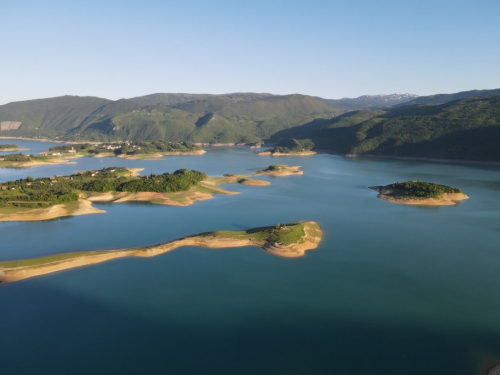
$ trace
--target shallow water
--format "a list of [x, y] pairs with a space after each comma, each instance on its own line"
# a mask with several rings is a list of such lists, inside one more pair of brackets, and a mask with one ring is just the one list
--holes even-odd
[[[74, 165], [46, 166], [27, 169], [0, 169], [0, 180], [66, 174], [81, 170], [115, 165], [146, 168], [143, 173], [161, 173], [182, 168], [196, 169], [214, 175], [251, 172], [271, 164], [301, 165], [305, 175], [276, 178], [266, 177], [273, 185], [262, 187], [227, 185], [226, 189], [242, 192], [238, 195], [221, 196], [186, 207], [170, 207], [136, 203], [94, 204], [108, 213], [33, 223], [0, 223], [0, 260], [19, 259], [70, 251], [119, 248], [153, 244], [204, 231], [227, 229], [232, 230], [302, 220], [317, 220], [325, 235], [319, 248], [298, 259], [277, 258], [255, 247], [214, 250], [186, 247], [154, 258], [117, 260], [0, 286], [0, 361], [3, 370], [18, 373], [86, 374], [90, 373], [275, 374], [483, 374], [487, 367], [500, 361], [500, 168], [390, 160], [350, 159], [324, 154], [308, 157], [273, 158], [255, 155], [259, 151], [243, 147], [209, 148], [204, 156], [172, 156], [159, 161], [131, 161], [115, 158], [80, 158]], [[366, 187], [411, 179], [428, 181], [459, 187], [472, 198], [455, 206], [427, 208], [397, 205], [380, 200]], [[24, 141], [34, 149], [42, 143]]]

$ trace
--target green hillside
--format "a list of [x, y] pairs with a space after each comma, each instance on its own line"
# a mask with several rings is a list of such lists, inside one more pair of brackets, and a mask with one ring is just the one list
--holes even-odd
[[83, 141], [152, 140], [224, 143], [251, 142], [259, 142], [265, 140], [278, 131], [307, 123], [317, 118], [330, 118], [339, 112], [312, 97], [302, 95], [272, 96], [268, 94], [238, 93], [222, 95], [173, 94], [156, 94], [146, 97], [113, 101], [105, 99], [85, 97], [63, 97], [11, 103], [0, 107], [0, 121], [22, 121], [21, 127], [16, 130], [3, 130], [1, 136], [21, 136]]
[[15, 102], [0, 106], [0, 121], [20, 121], [23, 123], [20, 130], [14, 131], [2, 131], [1, 134], [4, 135], [41, 136], [52, 138], [63, 135], [77, 127], [96, 111], [100, 108], [113, 102], [111, 100], [93, 97], [64, 96], [55, 98], [33, 100], [20, 102]]
[[500, 161], [500, 150], [498, 146], [500, 139], [500, 94], [459, 100], [439, 105], [427, 105], [407, 106], [384, 111], [365, 111], [351, 112], [329, 120], [315, 121], [296, 128], [277, 132], [272, 140], [284, 142], [285, 138], [312, 139], [316, 149], [328, 149], [344, 154], [366, 154], [392, 156], [419, 157], [487, 161]]

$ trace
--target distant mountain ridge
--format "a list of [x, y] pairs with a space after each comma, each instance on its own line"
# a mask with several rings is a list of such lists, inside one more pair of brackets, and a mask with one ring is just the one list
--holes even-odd
[[409, 101], [402, 103], [394, 104], [394, 106], [402, 106], [420, 104], [442, 104], [456, 100], [461, 99], [478, 96], [493, 95], [500, 94], [500, 89], [492, 89], [490, 90], [477, 90], [465, 91], [456, 93], [448, 94], [439, 94], [427, 96], [421, 96]]
[[[202, 143], [286, 143], [291, 139], [312, 139], [316, 148], [332, 150], [344, 154], [398, 156], [489, 161], [500, 161], [500, 89], [494, 90], [478, 90], [413, 98], [413, 94], [367, 95], [352, 99], [340, 99], [334, 108], [318, 98], [305, 95], [274, 95], [263, 93], [237, 93], [220, 95], [159, 93], [130, 99], [110, 100], [101, 98], [71, 96], [15, 102], [0, 106], [0, 122], [14, 121], [22, 124], [18, 129], [0, 130], [0, 136], [30, 137], [82, 141], [145, 140], [184, 141]], [[347, 105], [361, 106], [365, 109], [346, 112]], [[408, 100], [392, 107], [387, 105], [401, 100]], [[476, 96], [486, 92], [496, 94]]]
[[376, 95], [365, 95], [355, 98], [327, 99], [316, 97], [319, 100], [343, 112], [368, 109], [381, 109], [391, 107], [400, 104], [406, 103], [418, 97], [418, 95], [406, 93], [404, 94]]

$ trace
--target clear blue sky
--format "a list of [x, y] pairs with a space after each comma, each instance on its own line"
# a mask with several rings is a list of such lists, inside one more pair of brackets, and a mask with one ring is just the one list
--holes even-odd
[[142, 0], [96, 1], [48, 1], [2, 0], [0, 4], [1, 26], [0, 49], [0, 105], [12, 101], [64, 95], [89, 95], [114, 99], [164, 92], [214, 93], [243, 92], [267, 92], [275, 94], [301, 93], [329, 98], [354, 97], [367, 94], [413, 93], [423, 95], [500, 87], [500, 0], [455, 0], [415, 1], [398, 0], [262, 1], [185, 0], [167, 1]]

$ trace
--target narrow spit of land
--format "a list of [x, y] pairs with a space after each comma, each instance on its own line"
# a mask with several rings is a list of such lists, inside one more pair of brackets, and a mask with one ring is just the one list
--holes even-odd
[[293, 151], [279, 151], [275, 149], [272, 149], [258, 153], [258, 155], [265, 156], [272, 156], [276, 157], [285, 156], [308, 156], [317, 154], [317, 152], [311, 150]]
[[243, 175], [227, 174], [221, 177], [211, 177], [201, 172], [185, 169], [159, 175], [154, 174], [139, 176], [140, 168], [130, 169], [119, 167], [110, 167], [99, 170], [81, 171], [69, 176], [56, 176], [34, 179], [30, 177], [13, 181], [8, 181], [0, 184], [0, 221], [37, 221], [53, 219], [61, 217], [101, 213], [106, 212], [92, 207], [92, 202], [112, 202], [116, 203], [132, 201], [138, 201], [164, 205], [187, 206], [199, 201], [213, 198], [214, 194], [232, 195], [239, 193], [225, 190], [218, 185], [237, 183], [252, 186], [270, 186], [270, 182], [249, 177], [262, 175], [285, 176], [291, 174], [301, 174], [297, 167], [279, 166], [272, 166], [253, 175]]
[[[177, 155], [201, 155], [206, 152], [200, 147], [191, 143], [183, 142], [143, 141], [128, 141], [126, 142], [92, 143], [73, 143], [52, 147], [41, 155], [35, 155], [19, 153], [0, 156], [0, 167], [9, 168], [26, 168], [34, 166], [53, 164], [75, 164], [68, 159], [83, 157], [118, 157], [133, 160], [157, 160], [166, 156]], [[23, 149], [14, 149], [10, 148], [3, 151], [20, 151]]]
[[0, 144], [0, 152], [9, 152], [20, 151], [29, 150], [25, 148], [20, 148], [20, 147], [14, 144]]
[[395, 183], [384, 186], [370, 186], [369, 188], [378, 192], [378, 198], [393, 203], [409, 205], [438, 206], [449, 205], [454, 205], [463, 200], [470, 199], [459, 189], [444, 185], [418, 181], [407, 181], [402, 183]]
[[155, 245], [137, 248], [114, 250], [66, 253], [38, 258], [0, 262], [0, 283], [8, 283], [55, 272], [98, 263], [113, 259], [125, 257], [153, 257], [173, 250], [183, 246], [195, 246], [215, 249], [220, 248], [252, 246], [258, 247], [271, 254], [282, 257], [293, 258], [303, 256], [306, 251], [317, 248], [322, 238], [322, 231], [317, 223], [310, 221], [305, 221], [281, 225], [271, 226], [239, 231], [224, 231], [208, 232], [185, 237], [172, 241]]

